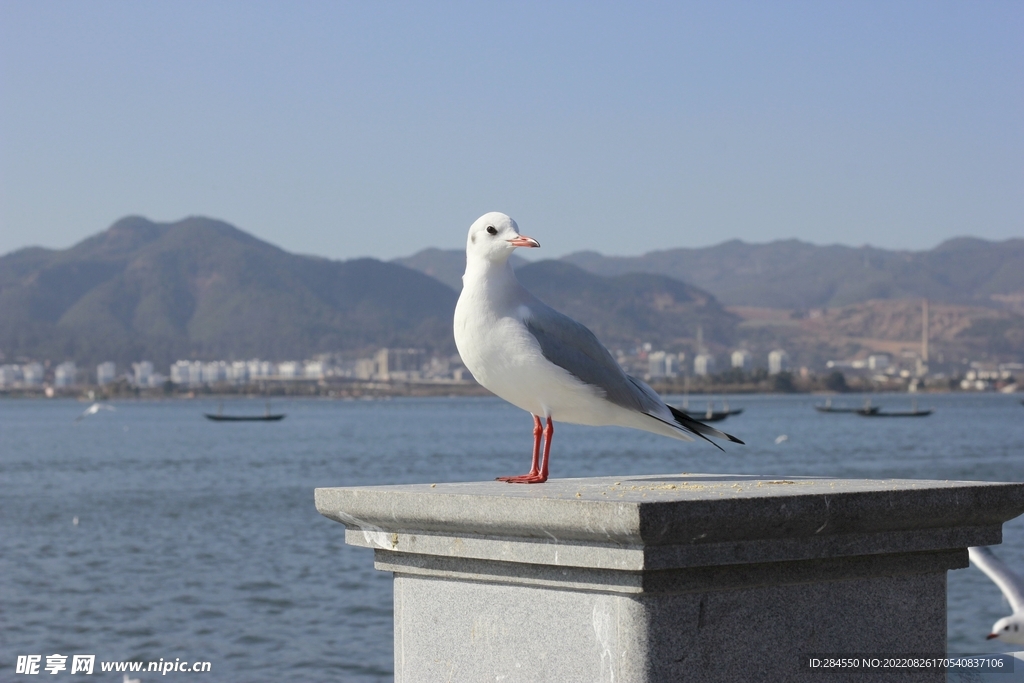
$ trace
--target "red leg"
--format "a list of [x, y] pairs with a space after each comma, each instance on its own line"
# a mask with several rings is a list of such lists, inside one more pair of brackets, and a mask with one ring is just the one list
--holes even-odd
[[[498, 480], [510, 483], [543, 483], [547, 478], [547, 463], [550, 447], [550, 436], [553, 432], [551, 419], [546, 420], [548, 424], [546, 433], [543, 428], [539, 417], [534, 414], [534, 441], [532, 463], [530, 472], [526, 475], [499, 477]], [[541, 435], [545, 433], [547, 438], [544, 451], [543, 470], [539, 465]]]

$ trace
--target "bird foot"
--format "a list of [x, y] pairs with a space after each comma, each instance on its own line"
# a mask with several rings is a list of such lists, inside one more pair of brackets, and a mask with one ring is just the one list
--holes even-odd
[[501, 477], [497, 478], [498, 481], [503, 481], [509, 483], [529, 484], [538, 483], [544, 483], [547, 479], [547, 477], [539, 473], [531, 473], [529, 474], [515, 476]]

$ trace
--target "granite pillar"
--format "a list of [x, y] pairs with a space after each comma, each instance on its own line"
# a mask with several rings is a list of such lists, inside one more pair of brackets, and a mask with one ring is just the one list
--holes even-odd
[[[946, 644], [946, 570], [968, 566], [966, 547], [1000, 543], [1002, 523], [1024, 512], [1024, 484], [909, 480], [840, 480], [823, 478], [679, 474], [554, 480], [542, 485], [512, 485], [496, 482], [316, 489], [316, 506], [322, 514], [346, 525], [346, 542], [374, 550], [376, 568], [395, 573], [395, 680], [400, 683], [439, 681], [631, 681], [850, 680], [850, 672], [806, 668], [809, 655], [944, 655]], [[945, 681], [944, 670], [875, 671], [860, 680]]]

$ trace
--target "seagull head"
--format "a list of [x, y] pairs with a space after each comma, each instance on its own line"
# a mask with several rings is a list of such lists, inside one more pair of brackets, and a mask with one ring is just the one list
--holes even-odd
[[507, 260], [515, 248], [520, 247], [536, 248], [541, 246], [537, 240], [520, 234], [516, 221], [501, 212], [491, 212], [482, 216], [471, 225], [467, 240], [467, 257], [482, 259], [499, 263]]
[[993, 626], [990, 634], [986, 635], [986, 639], [998, 639], [1005, 642], [1015, 644], [1024, 644], [1024, 615], [1020, 614], [1013, 614], [997, 621]]

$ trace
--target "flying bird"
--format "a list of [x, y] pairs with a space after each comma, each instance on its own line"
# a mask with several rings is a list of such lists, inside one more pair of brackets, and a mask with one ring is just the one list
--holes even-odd
[[1011, 615], [1000, 619], [994, 623], [986, 639], [997, 639], [1011, 644], [1024, 645], [1024, 580], [1014, 572], [987, 547], [969, 547], [968, 551], [971, 562], [985, 573], [1000, 589], [1013, 611]]
[[75, 419], [75, 423], [83, 419], [88, 416], [97, 414], [102, 410], [108, 410], [113, 411], [116, 409], [112, 406], [107, 404], [93, 403], [80, 415]]
[[[743, 444], [739, 439], [706, 425], [667, 405], [647, 384], [626, 374], [589, 329], [546, 305], [520, 285], [508, 260], [515, 248], [540, 248], [538, 240], [520, 234], [516, 222], [504, 214], [492, 211], [471, 224], [467, 239], [467, 260], [462, 291], [454, 314], [454, 336], [462, 361], [481, 385], [514, 405], [532, 414], [534, 423], [534, 445], [530, 472], [524, 475], [498, 478], [509, 483], [541, 483], [547, 480], [554, 421], [596, 426], [615, 425], [643, 430], [691, 442], [696, 436], [716, 445], [707, 437], [716, 437]], [[543, 459], [539, 457], [542, 435], [544, 440]]]

